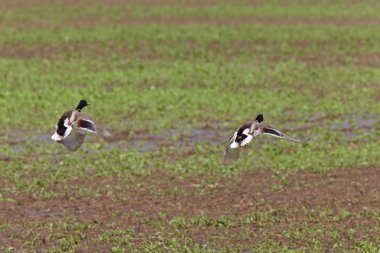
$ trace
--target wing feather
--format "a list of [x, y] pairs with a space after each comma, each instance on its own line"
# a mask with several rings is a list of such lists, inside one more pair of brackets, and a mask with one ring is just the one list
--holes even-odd
[[77, 150], [83, 143], [85, 138], [85, 133], [81, 132], [76, 129], [72, 129], [72, 130], [69, 135], [62, 139], [57, 141], [59, 143], [66, 147], [68, 150], [73, 151]]
[[236, 139], [238, 130], [234, 132], [234, 133], [229, 140], [225, 149], [224, 154], [224, 163], [226, 163], [234, 161], [238, 159], [240, 155], [240, 153], [239, 144], [234, 140]]
[[262, 134], [265, 134], [273, 136], [279, 138], [286, 139], [290, 141], [296, 142], [300, 142], [300, 140], [291, 137], [284, 134], [280, 131], [274, 128], [270, 127], [263, 127], [262, 130]]
[[74, 124], [75, 127], [84, 131], [100, 135], [101, 137], [106, 138], [110, 137], [112, 135], [107, 130], [99, 125], [98, 125], [90, 119], [88, 118], [79, 118]]

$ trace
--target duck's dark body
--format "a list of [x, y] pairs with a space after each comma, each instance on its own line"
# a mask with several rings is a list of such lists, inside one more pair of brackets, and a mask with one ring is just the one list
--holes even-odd
[[252, 124], [251, 123], [247, 123], [243, 125], [237, 130], [235, 141], [237, 142], [241, 142], [249, 136], [245, 134], [244, 135], [244, 130], [249, 129], [250, 129], [250, 128]]
[[73, 110], [71, 110], [66, 112], [60, 117], [60, 118], [57, 124], [57, 126], [56, 133], [61, 136], [64, 136], [65, 132], [66, 132], [67, 128], [64, 123], [66, 119], [70, 119], [70, 118], [72, 114]]
[[[234, 141], [239, 143], [239, 146], [242, 141], [243, 141], [249, 136], [243, 132], [248, 132], [244, 130], [248, 130], [249, 133], [251, 130], [252, 124], [254, 124], [254, 122], [248, 122], [241, 126], [236, 132], [236, 136]], [[258, 123], [261, 123], [264, 119], [262, 114], [260, 114], [256, 117], [255, 121]]]

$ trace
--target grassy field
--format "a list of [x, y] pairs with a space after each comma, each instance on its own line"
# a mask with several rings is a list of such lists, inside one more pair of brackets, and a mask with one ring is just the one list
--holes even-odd
[[[0, 2], [0, 184], [0, 252], [246, 252], [380, 252], [380, 235], [380, 4], [376, 1], [271, 1], [194, 0], [94, 1], [4, 1]], [[78, 152], [70, 152], [50, 140], [56, 121], [63, 112], [75, 106], [82, 97], [92, 104], [84, 110], [114, 134], [107, 142], [92, 135]], [[236, 163], [224, 165], [222, 157], [225, 144], [235, 129], [245, 122], [254, 119], [259, 112], [264, 114], [265, 122], [303, 140], [300, 145], [260, 135], [247, 149]]]

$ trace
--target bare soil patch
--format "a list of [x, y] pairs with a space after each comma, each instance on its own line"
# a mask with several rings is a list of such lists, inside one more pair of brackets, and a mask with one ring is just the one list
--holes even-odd
[[[163, 52], [157, 52], [156, 48], [149, 46], [149, 42], [136, 46], [129, 46], [127, 43], [123, 45], [106, 42], [99, 42], [95, 41], [88, 45], [88, 43], [67, 42], [61, 45], [19, 43], [9, 43], [0, 45], [0, 58], [11, 58], [27, 60], [30, 59], [40, 59], [59, 60], [76, 57], [83, 58], [89, 58], [98, 57], [107, 60], [108, 55], [116, 55], [125, 59], [139, 59], [145, 61], [165, 60], [169, 61], [187, 58], [195, 50], [203, 48], [219, 57], [231, 58], [246, 55], [251, 55], [255, 60], [260, 62], [264, 61], [268, 64], [275, 64], [283, 61], [296, 60], [309, 65], [336, 66], [350, 64], [354, 64], [360, 66], [366, 66], [375, 68], [380, 66], [380, 57], [378, 53], [358, 54], [328, 54], [332, 47], [336, 47], [336, 42], [330, 41], [313, 42], [311, 41], [289, 41], [287, 47], [298, 49], [302, 49], [302, 53], [298, 52], [290, 53], [277, 53], [276, 48], [282, 47], [285, 42], [281, 41], [268, 41], [259, 39], [250, 41], [231, 41], [220, 43], [216, 41], [205, 44], [198, 42], [185, 41], [181, 42], [181, 46], [178, 50], [183, 48], [179, 58], [169, 52], [169, 48], [174, 48], [178, 47], [178, 41], [166, 41], [164, 46], [168, 48], [167, 53]], [[103, 70], [109, 65], [105, 65], [102, 70], [97, 66], [88, 66], [96, 71]], [[323, 53], [314, 52], [319, 51]]]
[[302, 25], [311, 26], [323, 25], [330, 26], [376, 26], [380, 24], [380, 18], [352, 17], [330, 17], [318, 18], [296, 17], [267, 17], [247, 16], [219, 17], [200, 17], [190, 16], [170, 17], [162, 15], [163, 16], [141, 17], [134, 17], [129, 13], [128, 16], [115, 19], [111, 17], [103, 17], [102, 19], [90, 17], [72, 18], [58, 22], [50, 22], [42, 19], [28, 22], [16, 21], [10, 21], [4, 22], [2, 26], [7, 27], [11, 27], [15, 29], [23, 31], [41, 29], [60, 29], [70, 27], [80, 28], [78, 27], [86, 28], [105, 27], [125, 25], [142, 25], [157, 24], [170, 26], [191, 25], [229, 25], [233, 26], [250, 25], [286, 26]]
[[[169, 5], [188, 6], [192, 6], [203, 7], [216, 5], [227, 4], [232, 4], [237, 2], [229, 0], [131, 0], [127, 1], [121, 0], [61, 0], [34, 0], [28, 1], [16, 0], [12, 1], [0, 0], [0, 6], [18, 8], [28, 7], [38, 5], [36, 4], [43, 5], [51, 4], [60, 5], [79, 5], [83, 6], [102, 5], [115, 5], [119, 6], [132, 5], [140, 5], [144, 6], [161, 5]], [[262, 0], [246, 0], [240, 2], [244, 4], [254, 5], [259, 4], [265, 2]]]
[[356, 64], [371, 67], [377, 68], [380, 67], [380, 53], [368, 53], [366, 54], [361, 54], [354, 56], [355, 62]]
[[0, 58], [4, 58], [29, 59], [36, 58], [47, 59], [51, 59], [55, 58], [55, 57], [62, 49], [48, 45], [28, 45], [17, 43], [13, 44], [4, 44], [0, 45]]

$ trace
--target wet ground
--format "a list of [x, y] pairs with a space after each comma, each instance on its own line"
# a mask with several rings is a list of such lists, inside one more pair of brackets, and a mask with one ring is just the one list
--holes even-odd
[[[164, 147], [193, 147], [198, 144], [204, 144], [214, 146], [225, 145], [239, 125], [236, 125], [236, 129], [222, 129], [208, 125], [202, 128], [182, 130], [174, 129], [168, 129], [155, 133], [151, 133], [146, 130], [130, 131], [111, 131], [112, 136], [106, 140], [105, 148], [109, 149], [114, 148], [125, 150], [131, 148], [143, 151], [154, 151]], [[274, 126], [288, 135], [292, 136], [297, 136], [304, 141], [319, 139], [320, 132], [331, 131], [345, 132], [345, 139], [341, 142], [349, 142], [355, 137], [372, 131], [379, 128], [380, 120], [378, 115], [352, 115], [344, 119], [334, 117], [339, 123], [331, 122], [331, 117], [312, 116], [302, 125], [285, 128]], [[36, 142], [47, 143], [51, 142], [51, 136], [54, 130], [48, 133], [39, 133], [35, 135], [21, 131], [13, 131], [9, 133], [4, 132], [0, 132], [0, 136], [3, 136], [3, 142], [11, 146], [14, 152], [21, 152], [25, 150], [24, 146], [26, 142]], [[97, 141], [90, 134], [89, 141]], [[255, 144], [260, 146], [260, 143]]]

